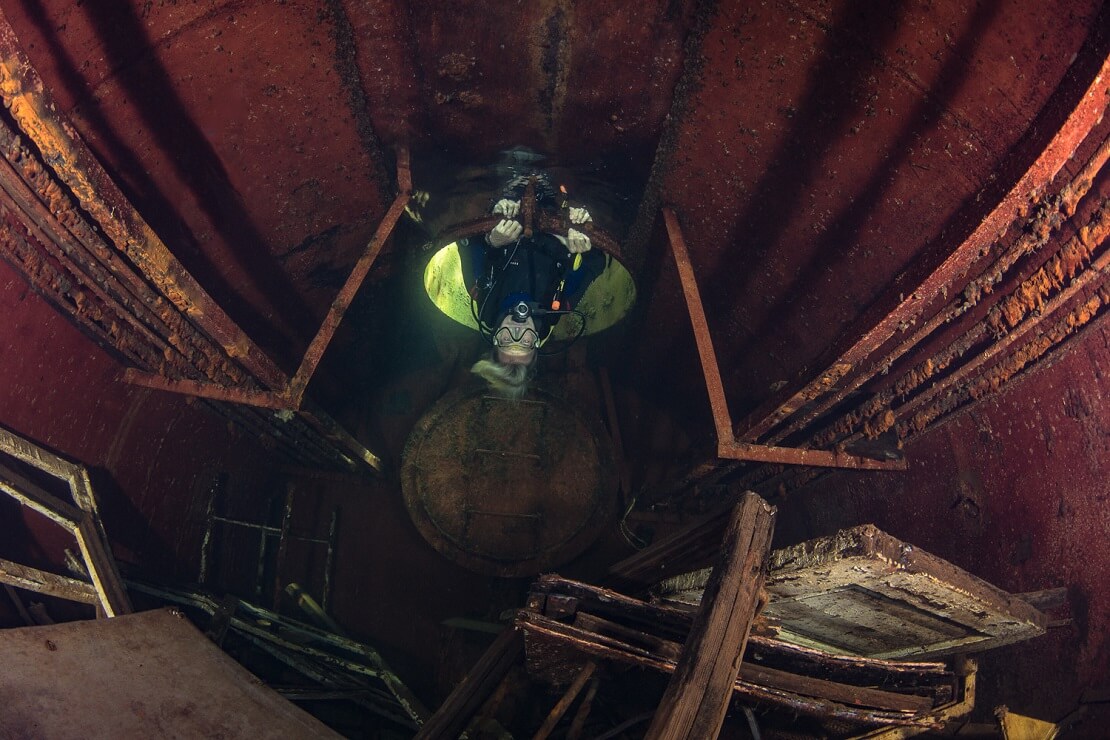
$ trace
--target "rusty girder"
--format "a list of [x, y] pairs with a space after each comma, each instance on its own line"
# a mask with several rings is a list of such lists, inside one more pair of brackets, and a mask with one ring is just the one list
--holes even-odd
[[[1020, 260], [1044, 248], [1067, 218], [1073, 215], [1078, 203], [1089, 191], [1097, 175], [1110, 156], [1110, 138], [1107, 138], [1078, 174], [1054, 198], [1043, 197], [1029, 222], [1016, 221], [1012, 230], [1020, 234], [995, 262], [989, 265], [940, 311], [923, 323], [897, 347], [871, 363], [853, 379], [828, 394], [818, 403], [797, 414], [768, 437], [768, 443], [775, 443], [802, 429], [820, 417], [869, 380], [881, 374], [886, 374], [899, 359], [921, 344], [939, 328], [956, 320], [979, 304]], [[911, 389], [902, 380], [890, 389], [882, 392], [860, 410], [863, 415], [872, 417], [884, 412], [897, 396], [905, 396]], [[919, 365], [926, 376], [948, 365], [956, 354], [961, 355], [967, 351], [966, 347], [945, 353], [947, 360], [934, 357]], [[976, 341], [987, 334], [982, 333], [975, 336]]]
[[905, 470], [907, 466], [905, 460], [880, 461], [849, 454], [840, 450], [802, 449], [750, 444], [737, 440], [734, 436], [730, 416], [713, 345], [690, 260], [676, 215], [670, 208], [663, 208], [663, 214], [673, 254], [686, 301], [700, 358], [718, 438], [717, 456], [723, 459], [825, 467], [876, 470]]
[[[0, 185], [15, 208], [1, 205], [0, 247], [38, 289], [94, 336], [115, 349], [130, 365], [128, 376], [166, 390], [184, 391], [211, 398], [291, 411], [280, 419], [253, 411], [238, 415], [240, 420], [254, 418], [273, 437], [290, 439], [293, 449], [313, 448], [298, 456], [380, 468], [382, 462], [321, 409], [303, 400], [303, 392], [346, 308], [408, 200], [408, 188], [399, 196], [390, 212], [393, 220], [380, 228], [325, 321], [294, 383], [228, 316], [186, 270], [118, 188], [75, 131], [61, 115], [21, 48], [7, 19], [0, 10], [0, 96], [12, 123], [0, 119], [0, 147], [7, 163], [0, 165]], [[399, 156], [400, 182], [411, 184], [406, 155]]]
[[864, 369], [864, 363], [899, 333], [916, 324], [927, 309], [945, 296], [961, 292], [962, 280], [1015, 218], [1024, 216], [1102, 118], [1110, 95], [1110, 57], [1103, 55], [1099, 69], [1089, 81], [1080, 81], [1082, 89], [1067, 118], [1051, 140], [1000, 201], [980, 222], [976, 228], [914, 290], [903, 293], [895, 308], [870, 329], [855, 338], [848, 348], [828, 363], [825, 369], [802, 386], [772, 400], [748, 416], [740, 425], [739, 439], [751, 442], [764, 437], [807, 405], [839, 389]]

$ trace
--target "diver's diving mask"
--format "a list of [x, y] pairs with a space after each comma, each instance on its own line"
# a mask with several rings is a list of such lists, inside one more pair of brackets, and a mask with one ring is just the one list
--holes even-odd
[[501, 325], [493, 335], [492, 342], [495, 347], [504, 348], [515, 345], [528, 350], [536, 348], [539, 343], [539, 336], [533, 327], [521, 325]]

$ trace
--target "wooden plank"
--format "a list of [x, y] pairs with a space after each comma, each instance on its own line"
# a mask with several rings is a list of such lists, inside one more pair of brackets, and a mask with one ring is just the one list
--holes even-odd
[[94, 513], [88, 512], [74, 532], [81, 550], [93, 584], [100, 597], [100, 603], [108, 617], [112, 617], [133, 612], [130, 601], [117, 569], [114, 558], [108, 549], [106, 541], [101, 537], [101, 529], [98, 525]]
[[963, 652], [984, 650], [1043, 634], [1048, 618], [1020, 597], [1006, 593], [950, 563], [888, 535], [872, 525], [863, 525], [772, 553], [766, 588], [771, 597], [763, 615], [778, 628], [783, 639], [830, 652], [855, 654], [877, 658], [923, 659]]
[[559, 721], [563, 716], [597, 668], [597, 664], [592, 660], [587, 662], [579, 672], [578, 675], [549, 713], [544, 722], [534, 736], [532, 740], [546, 740]]
[[[938, 724], [933, 713], [922, 714], [907, 711], [851, 706], [819, 696], [809, 696], [770, 686], [764, 686], [741, 673], [733, 686], [734, 694], [746, 701], [765, 702], [792, 712], [828, 719], [867, 724], [927, 727]], [[531, 642], [546, 642], [561, 645], [571, 650], [602, 659], [667, 673], [674, 673], [676, 662], [612, 638], [593, 634], [574, 626], [561, 623], [538, 614], [523, 611], [518, 614], [518, 622]], [[810, 688], [825, 684], [821, 681]]]
[[414, 740], [435, 740], [458, 737], [471, 717], [519, 658], [523, 651], [523, 638], [515, 627], [509, 627], [500, 634], [463, 680], [451, 693], [440, 707], [421, 727]]
[[609, 567], [609, 573], [618, 578], [639, 583], [650, 584], [671, 576], [706, 566], [711, 562], [719, 547], [721, 539], [727, 526], [730, 509], [710, 514], [653, 543], [648, 547]]
[[[895, 711], [927, 711], [933, 707], [933, 702], [929, 697], [881, 690], [797, 674], [792, 672], [744, 662], [739, 673], [743, 679], [766, 687], [834, 701], [846, 704]], [[574, 625], [597, 635], [616, 639], [635, 647], [647, 649], [654, 655], [677, 663], [682, 647], [679, 643], [652, 636], [591, 615], [581, 613], [576, 616]]]
[[747, 493], [737, 507], [725, 536], [721, 558], [710, 579], [701, 605], [674, 672], [646, 735], [650, 739], [690, 738], [700, 740], [717, 737], [728, 708], [753, 620], [759, 604], [776, 513], [775, 509], [754, 493]]
[[43, 489], [11, 468], [0, 463], [0, 489], [21, 503], [43, 515], [70, 531], [77, 526], [83, 515], [81, 510], [76, 506], [59, 498]]
[[567, 734], [567, 740], [578, 740], [581, 736], [583, 730], [587, 719], [591, 710], [593, 701], [599, 686], [599, 680], [595, 675], [580, 706], [573, 719]]
[[95, 604], [99, 603], [99, 597], [92, 585], [75, 579], [51, 573], [0, 558], [0, 583], [35, 592], [82, 603]]

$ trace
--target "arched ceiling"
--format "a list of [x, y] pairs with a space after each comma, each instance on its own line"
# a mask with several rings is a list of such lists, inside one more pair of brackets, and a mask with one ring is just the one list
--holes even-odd
[[[611, 224], [640, 275], [650, 336], [639, 343], [641, 355], [678, 357], [655, 380], [698, 376], [688, 325], [667, 252], [657, 208], [670, 204], [683, 226], [733, 410], [749, 411], [780, 388], [822, 371], [818, 359], [883, 315], [891, 296], [914, 286], [906, 271], [925, 274], [960, 243], [1032, 163], [1105, 59], [1107, 12], [1100, 2], [906, 2], [863, 7], [853, 3], [539, 2], [524, 4], [356, 2], [143, 2], [103, 4], [36, 0], [3, 8], [19, 43], [57, 104], [139, 212], [218, 303], [285, 367], [299, 357], [330, 301], [393, 198], [396, 148], [411, 148], [416, 189], [453, 167], [489, 165], [505, 149], [521, 145], [546, 156], [549, 163], [610, 178], [622, 204]], [[683, 382], [688, 398], [702, 398], [700, 382]]]
[[[273, 385], [262, 376], [291, 374], [376, 229], [394, 212], [407, 149], [414, 189], [433, 189], [495, 163], [509, 147], [527, 147], [573, 177], [612, 189], [602, 211], [639, 283], [640, 307], [602, 351], [627, 418], [630, 457], [656, 473], [675, 461], [672, 426], [699, 437], [713, 465], [714, 426], [663, 208], [688, 248], [737, 436], [751, 442], [830, 448], [891, 432], [906, 440], [998, 390], [1108, 314], [1109, 148], [1110, 8], [1101, 0], [917, 1], [883, 3], [701, 0], [493, 3], [314, 0], [139, 1], [1, 0], [0, 42], [6, 50], [0, 68], [31, 71], [55, 107], [48, 116], [70, 124], [122, 196], [80, 190], [62, 176], [72, 163], [34, 148], [25, 109], [0, 114], [0, 186], [0, 299], [10, 319], [0, 326], [0, 423], [108, 472], [120, 482], [118, 521], [166, 546], [152, 560], [180, 565], [194, 557], [206, 473], [230, 467], [249, 480], [273, 453], [305, 453], [309, 463], [335, 462], [321, 441], [273, 410], [220, 405], [225, 415], [268, 449], [223, 441], [224, 425], [172, 397], [118, 383], [118, 364], [245, 390]], [[1105, 494], [1105, 407], [1095, 381], [1105, 384], [1103, 331], [1086, 333], [1086, 355], [1072, 353], [977, 420], [965, 417], [924, 441], [912, 475], [825, 479], [817, 490], [854, 493], [844, 517], [870, 516], [913, 531], [917, 517], [936, 516], [923, 530], [964, 568], [977, 564], [1013, 590], [1066, 582], [1089, 602], [1083, 677], [1104, 675], [1109, 607], [1099, 591], [1102, 561], [1060, 533], [1078, 516], [1083, 532], [1101, 532], [1096, 496]], [[397, 318], [380, 289], [428, 235], [404, 219], [367, 278], [365, 320], [382, 324]], [[206, 305], [185, 281], [149, 296], [105, 265], [142, 261], [172, 273], [171, 254], [214, 300]], [[80, 286], [51, 234], [107, 249], [108, 258]], [[434, 570], [429, 552], [406, 563], [386, 545], [391, 566], [376, 569], [369, 583], [404, 592], [410, 568]], [[741, 483], [770, 489], [791, 481], [779, 467], [727, 469]], [[406, 536], [373, 502], [362, 504], [383, 543]], [[1016, 414], [1043, 393], [1054, 406], [1045, 430]], [[484, 194], [438, 206], [460, 221], [481, 216]], [[105, 308], [117, 294], [151, 310], [119, 319]], [[128, 531], [121, 555], [151, 559], [152, 544]], [[1033, 555], [1007, 561], [1006, 542], [1022, 543], [1032, 520]], [[415, 652], [438, 622], [422, 612], [425, 632], [404, 632]], [[0, 92], [11, 109], [21, 77], [8, 75]], [[101, 354], [53, 312], [57, 309], [109, 353]], [[374, 332], [350, 332], [336, 336], [337, 349]], [[239, 335], [210, 310], [219, 307], [244, 331]], [[183, 532], [181, 511], [192, 511], [191, 534]], [[891, 491], [921, 498], [908, 508]]]

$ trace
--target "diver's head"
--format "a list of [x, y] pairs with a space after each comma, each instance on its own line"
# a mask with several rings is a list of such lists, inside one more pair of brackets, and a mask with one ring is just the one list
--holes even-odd
[[535, 361], [539, 338], [534, 319], [529, 315], [521, 320], [520, 316], [511, 312], [504, 317], [495, 331], [492, 338], [497, 361], [503, 364], [515, 364], [530, 365]]

